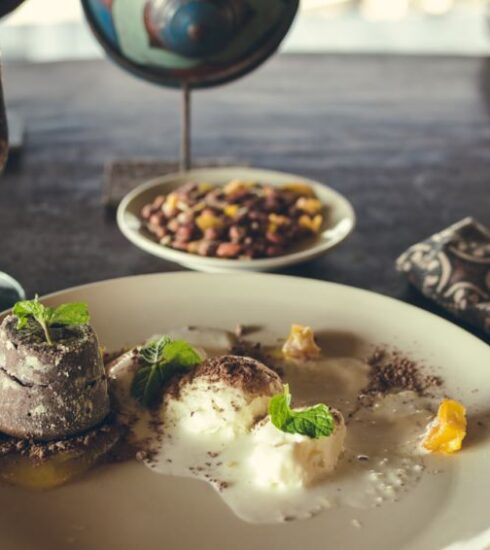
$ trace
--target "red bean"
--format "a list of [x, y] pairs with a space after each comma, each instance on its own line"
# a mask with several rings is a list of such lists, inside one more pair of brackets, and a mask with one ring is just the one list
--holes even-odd
[[265, 251], [266, 256], [271, 257], [282, 255], [284, 253], [284, 249], [282, 247], [276, 246], [268, 246]]
[[207, 256], [207, 257], [215, 255], [218, 247], [218, 243], [206, 240], [203, 240], [200, 244], [198, 250], [198, 254], [202, 256]]
[[266, 239], [270, 242], [276, 244], [282, 244], [284, 241], [284, 237], [278, 233], [270, 231], [266, 233]]
[[180, 226], [180, 225], [177, 219], [175, 218], [174, 218], [170, 220], [167, 225], [168, 230], [174, 233], [177, 231]]
[[220, 244], [219, 243], [216, 253], [218, 257], [225, 258], [234, 258], [239, 255], [241, 251], [241, 247], [239, 244], [230, 242], [224, 242]]
[[142, 209], [140, 215], [141, 213], [141, 217], [145, 220], [148, 220], [155, 211], [154, 207], [150, 204], [146, 204]]
[[169, 245], [173, 248], [178, 250], [187, 251], [188, 242], [178, 241], [174, 241]]
[[167, 229], [165, 227], [159, 226], [158, 227], [154, 227], [152, 231], [159, 240], [166, 236], [168, 233]]
[[187, 224], [193, 222], [194, 218], [194, 213], [190, 211], [185, 211], [187, 212], [182, 212], [178, 214], [177, 219], [178, 220], [180, 224]]
[[161, 208], [165, 201], [165, 196], [163, 195], [157, 195], [153, 201], [152, 206], [157, 210]]
[[247, 234], [247, 231], [245, 227], [237, 226], [231, 226], [229, 230], [229, 234], [230, 240], [234, 243], [238, 243], [243, 239], [244, 239]]
[[162, 211], [158, 211], [150, 216], [149, 221], [150, 224], [154, 226], [158, 226], [162, 225], [165, 221], [165, 216]]
[[180, 241], [184, 242], [188, 242], [193, 239], [192, 238], [194, 230], [193, 226], [189, 225], [181, 225], [177, 230], [175, 233], [175, 238]]
[[209, 241], [215, 241], [220, 239], [220, 238], [223, 234], [223, 230], [220, 228], [209, 228], [204, 231], [204, 239], [208, 240]]

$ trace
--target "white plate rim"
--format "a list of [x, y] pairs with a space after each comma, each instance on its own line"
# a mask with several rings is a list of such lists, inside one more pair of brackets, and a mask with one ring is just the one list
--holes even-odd
[[[181, 271], [160, 273], [158, 272], [109, 278], [73, 286], [41, 295], [39, 300], [48, 300], [59, 297], [67, 293], [76, 292], [94, 287], [119, 283], [155, 278], [199, 278], [208, 276], [224, 278], [238, 278], [249, 279], [253, 278], [270, 280], [274, 278], [291, 282], [295, 281], [320, 286], [326, 285], [333, 288], [337, 288], [361, 295], [368, 296], [372, 299], [379, 299], [392, 304], [401, 306], [442, 324], [449, 330], [456, 331], [468, 338], [474, 344], [481, 346], [488, 352], [490, 347], [485, 341], [454, 322], [422, 308], [394, 297], [363, 288], [341, 283], [304, 277], [280, 274], [250, 273], [237, 272], [209, 274], [197, 272]], [[0, 319], [10, 312], [11, 308], [0, 312]]]

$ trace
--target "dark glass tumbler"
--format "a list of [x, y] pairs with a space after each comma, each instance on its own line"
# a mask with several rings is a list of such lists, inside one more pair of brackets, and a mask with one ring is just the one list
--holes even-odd
[[[24, 297], [24, 291], [18, 282], [8, 275], [0, 271], [0, 312], [12, 306], [15, 302]], [[0, 173], [2, 173], [7, 162], [9, 146], [8, 143], [8, 129], [2, 82], [2, 76], [0, 71]], [[1, 252], [1, 243], [0, 250]]]

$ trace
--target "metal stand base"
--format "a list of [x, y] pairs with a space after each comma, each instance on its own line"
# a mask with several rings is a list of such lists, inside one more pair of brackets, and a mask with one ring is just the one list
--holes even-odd
[[[109, 208], [115, 208], [126, 194], [140, 184], [148, 180], [168, 174], [178, 172], [181, 165], [176, 161], [163, 161], [155, 159], [122, 159], [111, 162], [105, 166], [102, 199], [103, 203]], [[247, 166], [248, 163], [231, 158], [222, 157], [210, 159], [203, 158], [194, 164], [193, 168], [201, 168], [235, 166]]]

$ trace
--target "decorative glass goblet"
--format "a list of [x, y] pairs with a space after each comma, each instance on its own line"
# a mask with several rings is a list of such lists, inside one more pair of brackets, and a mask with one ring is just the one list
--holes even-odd
[[110, 57], [126, 70], [142, 78], [163, 86], [181, 88], [183, 97], [182, 106], [181, 167], [184, 171], [189, 169], [191, 163], [190, 144], [190, 91], [223, 84], [241, 77], [255, 69], [274, 53], [292, 24], [298, 8], [299, 0], [81, 0], [86, 16], [93, 32]]

